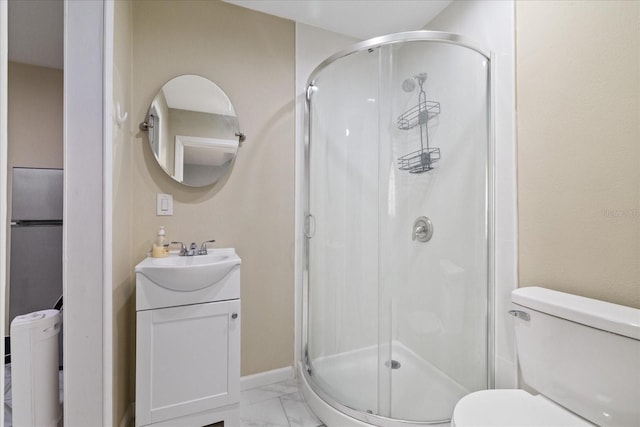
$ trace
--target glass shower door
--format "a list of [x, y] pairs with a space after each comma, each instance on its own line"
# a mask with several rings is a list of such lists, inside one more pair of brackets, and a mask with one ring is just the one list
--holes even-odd
[[377, 172], [378, 165], [377, 92], [377, 74], [371, 71], [377, 68], [377, 53], [354, 55], [328, 67], [315, 82], [310, 103], [309, 188], [309, 227], [312, 234], [308, 246], [308, 362], [312, 378], [321, 389], [342, 405], [364, 412], [376, 412], [377, 391], [378, 305], [377, 281], [378, 247], [377, 224], [378, 181]]

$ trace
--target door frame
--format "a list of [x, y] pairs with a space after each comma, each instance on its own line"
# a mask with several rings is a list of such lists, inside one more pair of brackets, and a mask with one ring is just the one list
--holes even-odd
[[112, 122], [113, 16], [114, 0], [90, 0], [82, 1], [64, 0], [64, 158], [65, 180], [64, 188], [63, 283], [64, 304], [63, 319], [65, 325], [64, 344], [64, 425], [96, 425], [98, 420], [104, 427], [113, 425], [113, 412], [112, 271]]
[[[6, 256], [0, 256], [0, 300], [4, 301], [6, 295], [7, 253], [7, 227], [8, 223], [7, 208], [7, 199], [8, 195], [7, 190], [7, 165], [7, 116], [7, 95], [8, 83], [7, 79], [8, 67], [8, 2], [2, 0], [0, 3], [0, 248], [3, 248], [3, 252]], [[4, 356], [5, 352], [4, 343], [5, 319], [5, 303], [0, 304], [0, 330], [3, 336], [0, 342], [0, 353], [3, 357], [2, 370], [2, 376], [0, 376], [0, 386], [4, 391]], [[4, 413], [0, 417], [0, 427], [4, 427]]]

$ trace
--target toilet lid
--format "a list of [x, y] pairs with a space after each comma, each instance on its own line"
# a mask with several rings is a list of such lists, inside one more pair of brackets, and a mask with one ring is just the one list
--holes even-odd
[[590, 423], [540, 395], [535, 396], [523, 390], [485, 390], [467, 395], [456, 404], [452, 420], [452, 427], [479, 427], [483, 426], [498, 427], [594, 427]]

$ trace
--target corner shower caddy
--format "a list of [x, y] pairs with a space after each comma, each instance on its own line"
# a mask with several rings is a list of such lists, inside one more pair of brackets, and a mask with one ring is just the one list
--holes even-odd
[[421, 73], [403, 82], [403, 90], [412, 92], [415, 87], [414, 78], [419, 84], [418, 104], [398, 116], [397, 125], [400, 130], [409, 130], [419, 126], [420, 128], [420, 149], [416, 151], [412, 152], [398, 158], [399, 169], [415, 174], [427, 172], [434, 168], [434, 163], [440, 159], [440, 148], [436, 147], [430, 147], [429, 140], [428, 126], [427, 125], [430, 120], [440, 114], [440, 103], [436, 101], [430, 101], [426, 99], [426, 93], [423, 86], [427, 78], [427, 73]]

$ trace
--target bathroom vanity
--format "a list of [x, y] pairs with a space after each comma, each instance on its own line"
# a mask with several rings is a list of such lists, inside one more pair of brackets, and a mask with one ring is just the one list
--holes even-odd
[[239, 425], [240, 329], [240, 259], [233, 248], [211, 250], [207, 255], [187, 256], [171, 256], [164, 258], [147, 258], [136, 266], [136, 320], [137, 326], [136, 353], [136, 426], [201, 426], [223, 421], [228, 425]]

